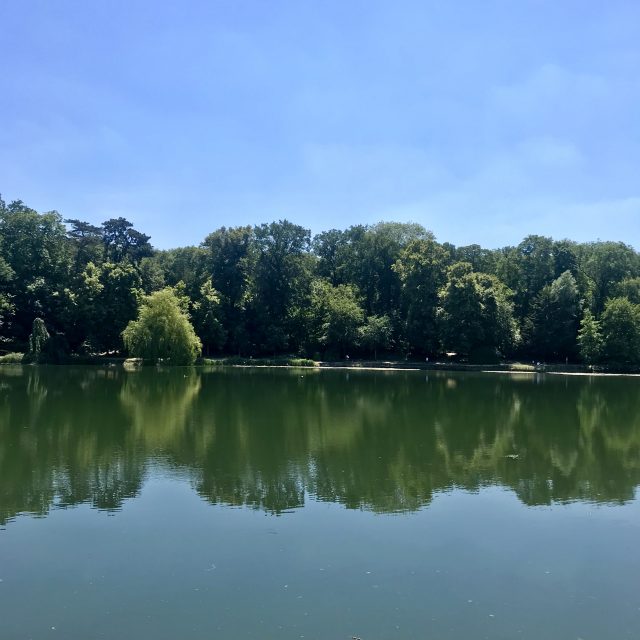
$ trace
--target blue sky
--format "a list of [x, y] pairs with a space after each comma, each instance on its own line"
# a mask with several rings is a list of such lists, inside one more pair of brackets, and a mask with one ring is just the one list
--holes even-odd
[[35, 208], [96, 222], [122, 214], [150, 236], [158, 248], [198, 243], [214, 228], [287, 218], [317, 231], [385, 220], [416, 221], [433, 230], [439, 240], [462, 244], [476, 242], [492, 247], [518, 243], [528, 232], [582, 240], [619, 239], [640, 247], [640, 2], [549, 0], [426, 1], [280, 0], [135, 1], [86, 2], [21, 0], [0, 2], [2, 98], [0, 102], [0, 190], [5, 200], [20, 198]]

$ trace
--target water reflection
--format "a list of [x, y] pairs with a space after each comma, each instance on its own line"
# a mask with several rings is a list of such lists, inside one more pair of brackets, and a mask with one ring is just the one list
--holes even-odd
[[630, 501], [640, 480], [640, 397], [636, 379], [612, 378], [513, 377], [494, 375], [459, 375], [402, 373], [180, 370], [127, 372], [117, 369], [6, 367], [0, 369], [0, 524], [23, 512], [45, 515], [51, 507], [88, 503], [97, 508], [114, 510], [139, 492], [149, 469], [173, 469], [189, 477], [195, 490], [211, 503], [248, 506], [277, 514], [304, 505], [306, 493], [351, 507], [384, 512], [411, 511], [428, 505], [434, 493], [458, 487], [473, 491], [489, 483], [511, 488], [525, 505], [540, 505], [576, 500], [609, 503]]

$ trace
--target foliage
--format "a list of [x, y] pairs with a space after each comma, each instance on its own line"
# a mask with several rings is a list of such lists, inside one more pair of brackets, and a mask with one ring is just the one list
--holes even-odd
[[356, 348], [359, 336], [359, 330], [364, 320], [364, 313], [360, 304], [358, 293], [353, 285], [339, 285], [335, 286], [324, 280], [313, 281], [312, 288], [310, 309], [311, 323], [311, 350], [318, 348], [323, 351], [335, 355], [341, 356]]
[[19, 364], [23, 362], [25, 358], [25, 354], [16, 352], [12, 352], [0, 356], [0, 364]]
[[615, 284], [613, 290], [614, 297], [625, 297], [635, 304], [640, 304], [640, 277], [635, 277], [633, 278], [626, 278]]
[[515, 246], [489, 250], [474, 244], [460, 247], [440, 242], [421, 225], [385, 222], [322, 232], [312, 238], [310, 231], [286, 220], [259, 225], [216, 229], [200, 245], [159, 251], [150, 246], [150, 237], [121, 217], [98, 224], [74, 218], [64, 220], [56, 211], [39, 213], [18, 200], [7, 204], [0, 198], [0, 345], [7, 351], [26, 351], [34, 319], [43, 318], [52, 337], [46, 357], [55, 360], [67, 355], [97, 356], [122, 352], [122, 332], [138, 315], [143, 297], [173, 286], [184, 314], [188, 312], [206, 353], [254, 356], [308, 353], [377, 355], [377, 351], [437, 357], [448, 349], [474, 360], [490, 360], [517, 352], [532, 359], [605, 361], [631, 365], [640, 362], [640, 354], [635, 346], [635, 305], [640, 304], [640, 256], [632, 247], [620, 242], [578, 243], [531, 235]]
[[377, 359], [379, 350], [387, 351], [391, 349], [393, 345], [393, 329], [391, 321], [388, 316], [369, 316], [364, 324], [359, 329], [360, 344], [364, 351], [374, 354], [374, 358]]
[[122, 333], [125, 346], [131, 355], [155, 363], [161, 360], [173, 364], [180, 365], [193, 364], [200, 353], [202, 345], [181, 305], [181, 301], [173, 288], [168, 287], [144, 297], [137, 319], [130, 322]]
[[194, 327], [198, 335], [202, 340], [205, 351], [207, 355], [212, 351], [221, 351], [224, 345], [226, 337], [226, 333], [220, 318], [221, 314], [219, 293], [213, 287], [209, 279], [201, 286], [199, 299], [192, 306], [193, 310], [192, 312]]
[[29, 337], [29, 350], [28, 355], [30, 359], [37, 361], [41, 356], [50, 338], [50, 335], [43, 320], [40, 318], [35, 318], [33, 324], [32, 331]]
[[603, 340], [599, 322], [594, 317], [588, 308], [582, 318], [578, 335], [578, 342], [580, 355], [583, 361], [590, 365], [598, 362], [602, 356]]
[[403, 248], [393, 268], [399, 277], [401, 285], [401, 299], [404, 334], [407, 341], [417, 352], [424, 354], [432, 354], [438, 352], [439, 340], [436, 313], [439, 291], [446, 281], [446, 271], [450, 256], [449, 252], [437, 243], [433, 234], [426, 234], [424, 238], [413, 241]]
[[448, 268], [447, 282], [440, 292], [439, 320], [444, 349], [466, 356], [481, 347], [495, 347], [504, 353], [512, 350], [517, 338], [517, 332], [513, 316], [513, 306], [510, 300], [510, 293], [502, 283], [493, 275], [473, 272], [471, 263], [459, 262]]
[[575, 354], [580, 308], [579, 292], [576, 281], [571, 272], [566, 271], [550, 284], [544, 286], [534, 300], [530, 316], [527, 320], [527, 348], [530, 353], [536, 353], [546, 360], [572, 358]]
[[601, 318], [601, 323], [603, 339], [603, 358], [608, 361], [623, 364], [640, 362], [640, 305], [633, 304], [626, 297], [608, 299]]

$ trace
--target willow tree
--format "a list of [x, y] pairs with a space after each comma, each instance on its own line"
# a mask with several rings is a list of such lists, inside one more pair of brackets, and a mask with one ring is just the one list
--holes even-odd
[[170, 286], [145, 297], [140, 307], [138, 318], [130, 322], [122, 334], [125, 346], [131, 355], [155, 363], [162, 360], [175, 365], [183, 365], [192, 364], [201, 352], [202, 345], [192, 326], [181, 299]]

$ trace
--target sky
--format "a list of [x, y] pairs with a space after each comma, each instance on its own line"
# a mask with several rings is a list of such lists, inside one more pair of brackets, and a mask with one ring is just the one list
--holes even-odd
[[20, 199], [38, 211], [57, 210], [65, 217], [97, 222], [124, 215], [160, 249], [199, 243], [215, 228], [288, 219], [316, 232], [385, 220], [416, 221], [434, 232], [440, 241], [495, 247], [516, 244], [529, 233], [579, 240], [619, 239], [640, 249], [640, 1], [460, 0], [453, 2], [422, 0], [229, 0], [72, 2], [68, 0], [0, 1], [0, 192], [6, 201]]

